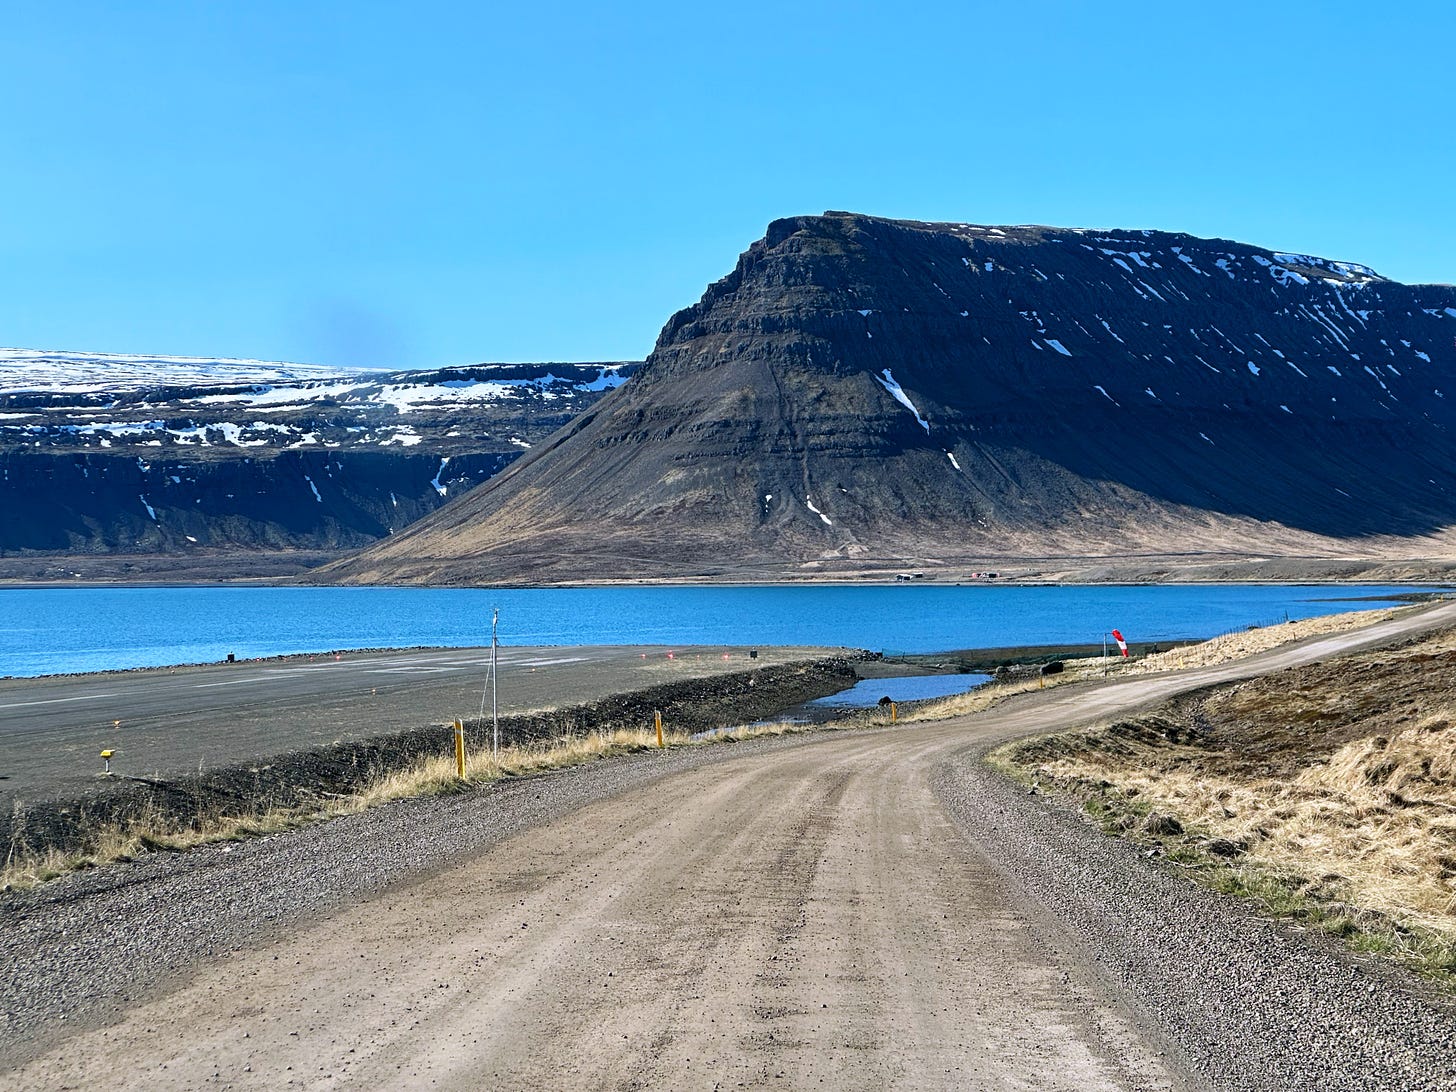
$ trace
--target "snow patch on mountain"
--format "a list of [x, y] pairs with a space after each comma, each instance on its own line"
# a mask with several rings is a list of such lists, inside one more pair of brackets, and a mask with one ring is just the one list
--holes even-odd
[[898, 383], [894, 380], [891, 369], [886, 368], [875, 377], [892, 397], [912, 412], [919, 424], [929, 433], [930, 425]]
[[444, 497], [447, 495], [447, 487], [441, 480], [450, 461], [449, 457], [443, 457], [436, 474], [429, 484], [433, 487], [439, 496]]
[[624, 384], [636, 364], [582, 365], [487, 364], [413, 372], [353, 371], [284, 363], [180, 357], [150, 357], [5, 349], [0, 350], [0, 408], [10, 412], [0, 413], [0, 445], [111, 446], [111, 441], [157, 446], [230, 447], [368, 446], [409, 447], [440, 440], [452, 420], [475, 421], [482, 414], [502, 416], [570, 415], [602, 393]]
[[806, 496], [805, 503], [808, 510], [818, 516], [823, 523], [832, 527], [832, 520], [813, 504], [812, 500]]

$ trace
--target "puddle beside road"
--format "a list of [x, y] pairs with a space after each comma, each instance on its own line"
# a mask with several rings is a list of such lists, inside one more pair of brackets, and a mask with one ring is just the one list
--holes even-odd
[[964, 693], [991, 680], [992, 676], [985, 674], [955, 674], [951, 675], [921, 675], [865, 679], [847, 690], [806, 703], [808, 707], [842, 710], [848, 708], [863, 708], [875, 706], [884, 696], [896, 702], [941, 698]]
[[[947, 697], [967, 692], [992, 680], [989, 674], [956, 674], [894, 676], [866, 679], [839, 693], [788, 708], [778, 714], [753, 723], [757, 725], [772, 723], [813, 724], [834, 720], [854, 710], [874, 708], [884, 696], [895, 702], [903, 702]], [[717, 729], [697, 734], [692, 738], [707, 738], [732, 729]]]

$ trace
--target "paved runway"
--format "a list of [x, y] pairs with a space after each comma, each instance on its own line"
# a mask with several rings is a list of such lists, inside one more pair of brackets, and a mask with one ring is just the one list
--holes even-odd
[[[358, 652], [76, 676], [0, 680], [0, 809], [46, 797], [78, 795], [97, 782], [102, 748], [114, 749], [113, 769], [133, 776], [173, 775], [265, 758], [303, 747], [375, 736], [479, 715], [491, 653], [489, 648]], [[747, 649], [716, 646], [578, 646], [499, 649], [499, 709], [502, 715], [572, 705], [667, 682], [833, 654], [836, 650], [809, 648], [764, 648], [751, 660]]]

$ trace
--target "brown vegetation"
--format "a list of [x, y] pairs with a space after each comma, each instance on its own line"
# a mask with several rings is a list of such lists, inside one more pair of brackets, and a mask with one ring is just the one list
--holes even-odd
[[1353, 938], [1359, 946], [1396, 950], [1426, 971], [1456, 974], [1456, 632], [1445, 632], [1396, 649], [1371, 652], [1298, 668], [1177, 700], [1154, 715], [1018, 745], [1001, 752], [1027, 777], [1073, 794], [1114, 833], [1144, 840], [1216, 887], [1255, 898], [1271, 909]]

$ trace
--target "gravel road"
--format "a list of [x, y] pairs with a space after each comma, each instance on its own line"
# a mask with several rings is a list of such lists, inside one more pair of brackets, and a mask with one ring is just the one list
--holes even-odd
[[1456, 619], [1456, 603], [1415, 616], [1197, 673], [1027, 694], [982, 714], [923, 726], [684, 750], [609, 763], [442, 800], [405, 803], [285, 836], [95, 872], [0, 900], [0, 1084], [16, 1088], [377, 1087], [628, 1088], [632, 1087], [1456, 1089], [1456, 1018], [1398, 974], [1374, 973], [1335, 951], [1196, 889], [1048, 802], [1000, 781], [977, 761], [996, 742], [1143, 706], [1184, 689], [1316, 658]]

